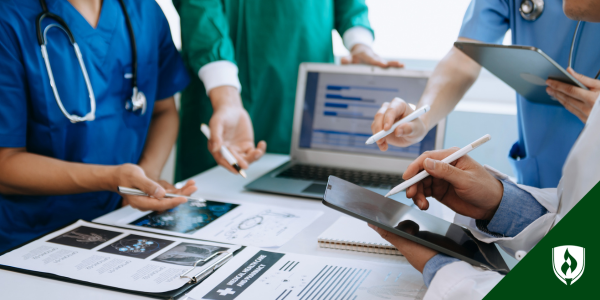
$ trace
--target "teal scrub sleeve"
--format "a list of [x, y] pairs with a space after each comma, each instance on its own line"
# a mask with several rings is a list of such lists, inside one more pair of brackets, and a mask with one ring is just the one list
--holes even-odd
[[334, 19], [334, 24], [335, 28], [341, 36], [349, 29], [356, 26], [361, 26], [369, 30], [374, 34], [368, 18], [368, 8], [364, 0], [334, 0]]
[[162, 100], [172, 96], [183, 89], [189, 84], [190, 80], [186, 67], [180, 55], [173, 42], [169, 25], [167, 20], [157, 3], [158, 15], [156, 19], [161, 23], [160, 28], [159, 52], [158, 79], [158, 84], [156, 94], [156, 100]]
[[461, 37], [477, 40], [486, 43], [494, 43], [498, 44], [502, 42], [507, 31], [510, 25], [509, 23], [510, 11], [508, 0], [472, 0], [464, 16], [463, 23], [459, 35]]
[[26, 146], [27, 123], [27, 98], [25, 68], [22, 62], [22, 56], [19, 47], [16, 43], [17, 39], [17, 34], [7, 21], [0, 18], [0, 124], [0, 147], [12, 147], [14, 148]]
[[174, 0], [173, 2], [180, 16], [181, 24], [182, 46], [182, 53], [185, 60], [195, 74], [205, 65], [212, 62], [222, 60], [228, 60], [235, 64], [235, 52], [232, 40], [229, 35], [229, 27], [227, 18], [224, 12], [223, 4], [221, 0]]

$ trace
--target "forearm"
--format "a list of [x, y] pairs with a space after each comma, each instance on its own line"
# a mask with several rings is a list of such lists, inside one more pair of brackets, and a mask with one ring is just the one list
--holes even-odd
[[[448, 115], [454, 108], [473, 84], [477, 78], [482, 67], [454, 46], [449, 52], [439, 63], [436, 67], [428, 82], [424, 93], [419, 103], [419, 106], [430, 105], [431, 110], [426, 114], [422, 118], [428, 130], [434, 127], [437, 123]], [[462, 38], [458, 40], [467, 40]]]
[[52, 158], [27, 152], [22, 148], [18, 149], [10, 148], [2, 148], [0, 152], [0, 193], [7, 195], [56, 195], [73, 194], [105, 190], [116, 190], [112, 183], [117, 167], [67, 162]]
[[179, 128], [179, 117], [175, 105], [173, 97], [155, 102], [155, 107], [150, 125], [146, 142], [142, 155], [138, 164], [144, 171], [148, 177], [153, 180], [158, 180], [163, 168], [176, 141]]

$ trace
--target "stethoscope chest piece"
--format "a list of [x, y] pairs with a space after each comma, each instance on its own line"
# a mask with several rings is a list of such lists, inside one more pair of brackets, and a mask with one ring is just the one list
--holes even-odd
[[543, 12], [544, 8], [544, 0], [522, 0], [519, 9], [521, 16], [526, 20], [530, 21], [534, 21], [538, 19]]
[[145, 96], [143, 92], [139, 91], [136, 87], [134, 87], [132, 97], [126, 101], [125, 108], [130, 111], [139, 113], [142, 115], [144, 115], [146, 111], [147, 107], [147, 101]]

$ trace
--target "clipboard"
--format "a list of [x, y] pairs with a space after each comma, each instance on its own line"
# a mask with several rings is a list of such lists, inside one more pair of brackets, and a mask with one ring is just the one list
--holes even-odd
[[[235, 255], [245, 248], [243, 246], [233, 252], [225, 251], [220, 251], [206, 258], [196, 261], [190, 269], [180, 275], [180, 278], [187, 278], [190, 280], [178, 289], [160, 293], [143, 292], [120, 288], [105, 285], [58, 275], [50, 273], [28, 270], [0, 264], [0, 269], [41, 277], [98, 288], [125, 293], [159, 299], [177, 299], [186, 294], [219, 268], [224, 265]], [[22, 247], [33, 242], [44, 238], [49, 235], [72, 225], [80, 220], [78, 220], [64, 226], [53, 231], [38, 237], [32, 240], [19, 245], [1, 253], [0, 256]], [[204, 270], [194, 274], [194, 271], [199, 263], [204, 263], [212, 261], [210, 265]], [[121, 227], [91, 222], [89, 223], [121, 229]], [[186, 239], [180, 237], [163, 234], [152, 233], [168, 237], [176, 237], [180, 239]], [[186, 238], [189, 240], [198, 242], [202, 240]], [[141, 234], [146, 232], [139, 231]]]

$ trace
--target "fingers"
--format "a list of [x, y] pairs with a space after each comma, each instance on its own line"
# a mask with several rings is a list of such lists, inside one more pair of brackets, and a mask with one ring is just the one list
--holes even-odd
[[164, 197], [166, 192], [164, 188], [163, 188], [157, 183], [151, 180], [144, 175], [142, 175], [133, 179], [132, 182], [133, 188], [136, 188], [142, 191], [152, 197], [159, 198], [159, 199]]
[[546, 80], [549, 87], [545, 88], [548, 94], [557, 98], [557, 94], [561, 93], [579, 101], [586, 101], [586, 99], [593, 99], [590, 101], [594, 101], [597, 97], [597, 93], [593, 91], [586, 90], [576, 86], [564, 83], [554, 80]]
[[341, 60], [341, 64], [348, 65], [346, 64], [351, 64], [351, 59], [350, 59], [347, 57], [342, 57]]
[[373, 229], [384, 239], [389, 242], [397, 248], [402, 249], [404, 245], [402, 244], [406, 242], [410, 242], [410, 241], [388, 231], [371, 224], [368, 224], [369, 227]]
[[590, 77], [585, 76], [576, 72], [570, 67], [567, 70], [570, 74], [574, 76], [577, 80], [587, 87], [591, 89], [594, 88], [600, 88], [600, 81]]
[[385, 113], [383, 119], [383, 130], [389, 130], [396, 121], [403, 118], [407, 114], [412, 112], [406, 103], [406, 102], [399, 98], [394, 98], [390, 104], [389, 107]]
[[565, 98], [560, 96], [554, 96], [567, 110], [573, 114], [578, 118], [584, 123], [586, 123], [589, 115], [589, 111], [588, 113], [584, 113], [580, 107], [576, 104], [580, 101], [575, 101], [565, 100]]
[[162, 211], [174, 208], [175, 207], [188, 201], [186, 199], [181, 197], [175, 198], [171, 198], [157, 199], [148, 197], [138, 196], [126, 196], [127, 200], [132, 207], [144, 211], [150, 211], [148, 210], [157, 211]]
[[387, 67], [402, 68], [404, 67], [404, 64], [400, 62], [396, 61], [388, 61], [387, 66]]
[[257, 147], [255, 148], [250, 147], [250, 149], [244, 153], [243, 157], [248, 164], [250, 164], [256, 161], [262, 157], [265, 154], [266, 150], [266, 142], [264, 141], [260, 141], [257, 145]]
[[395, 129], [394, 133], [396, 137], [407, 136], [411, 135], [414, 131], [414, 124], [413, 122], [409, 122], [409, 123], [402, 124]]
[[432, 176], [436, 178], [442, 179], [453, 185], [457, 185], [460, 186], [460, 184], [466, 182], [468, 179], [468, 174], [464, 171], [442, 161], [429, 158], [424, 160], [424, 169]]
[[430, 158], [438, 160], [442, 160], [453, 153], [460, 149], [457, 147], [452, 147], [452, 148], [441, 150], [431, 151], [427, 151], [422, 154], [409, 165], [403, 175], [403, 179], [407, 180], [418, 174], [423, 168], [423, 163], [425, 159]]

